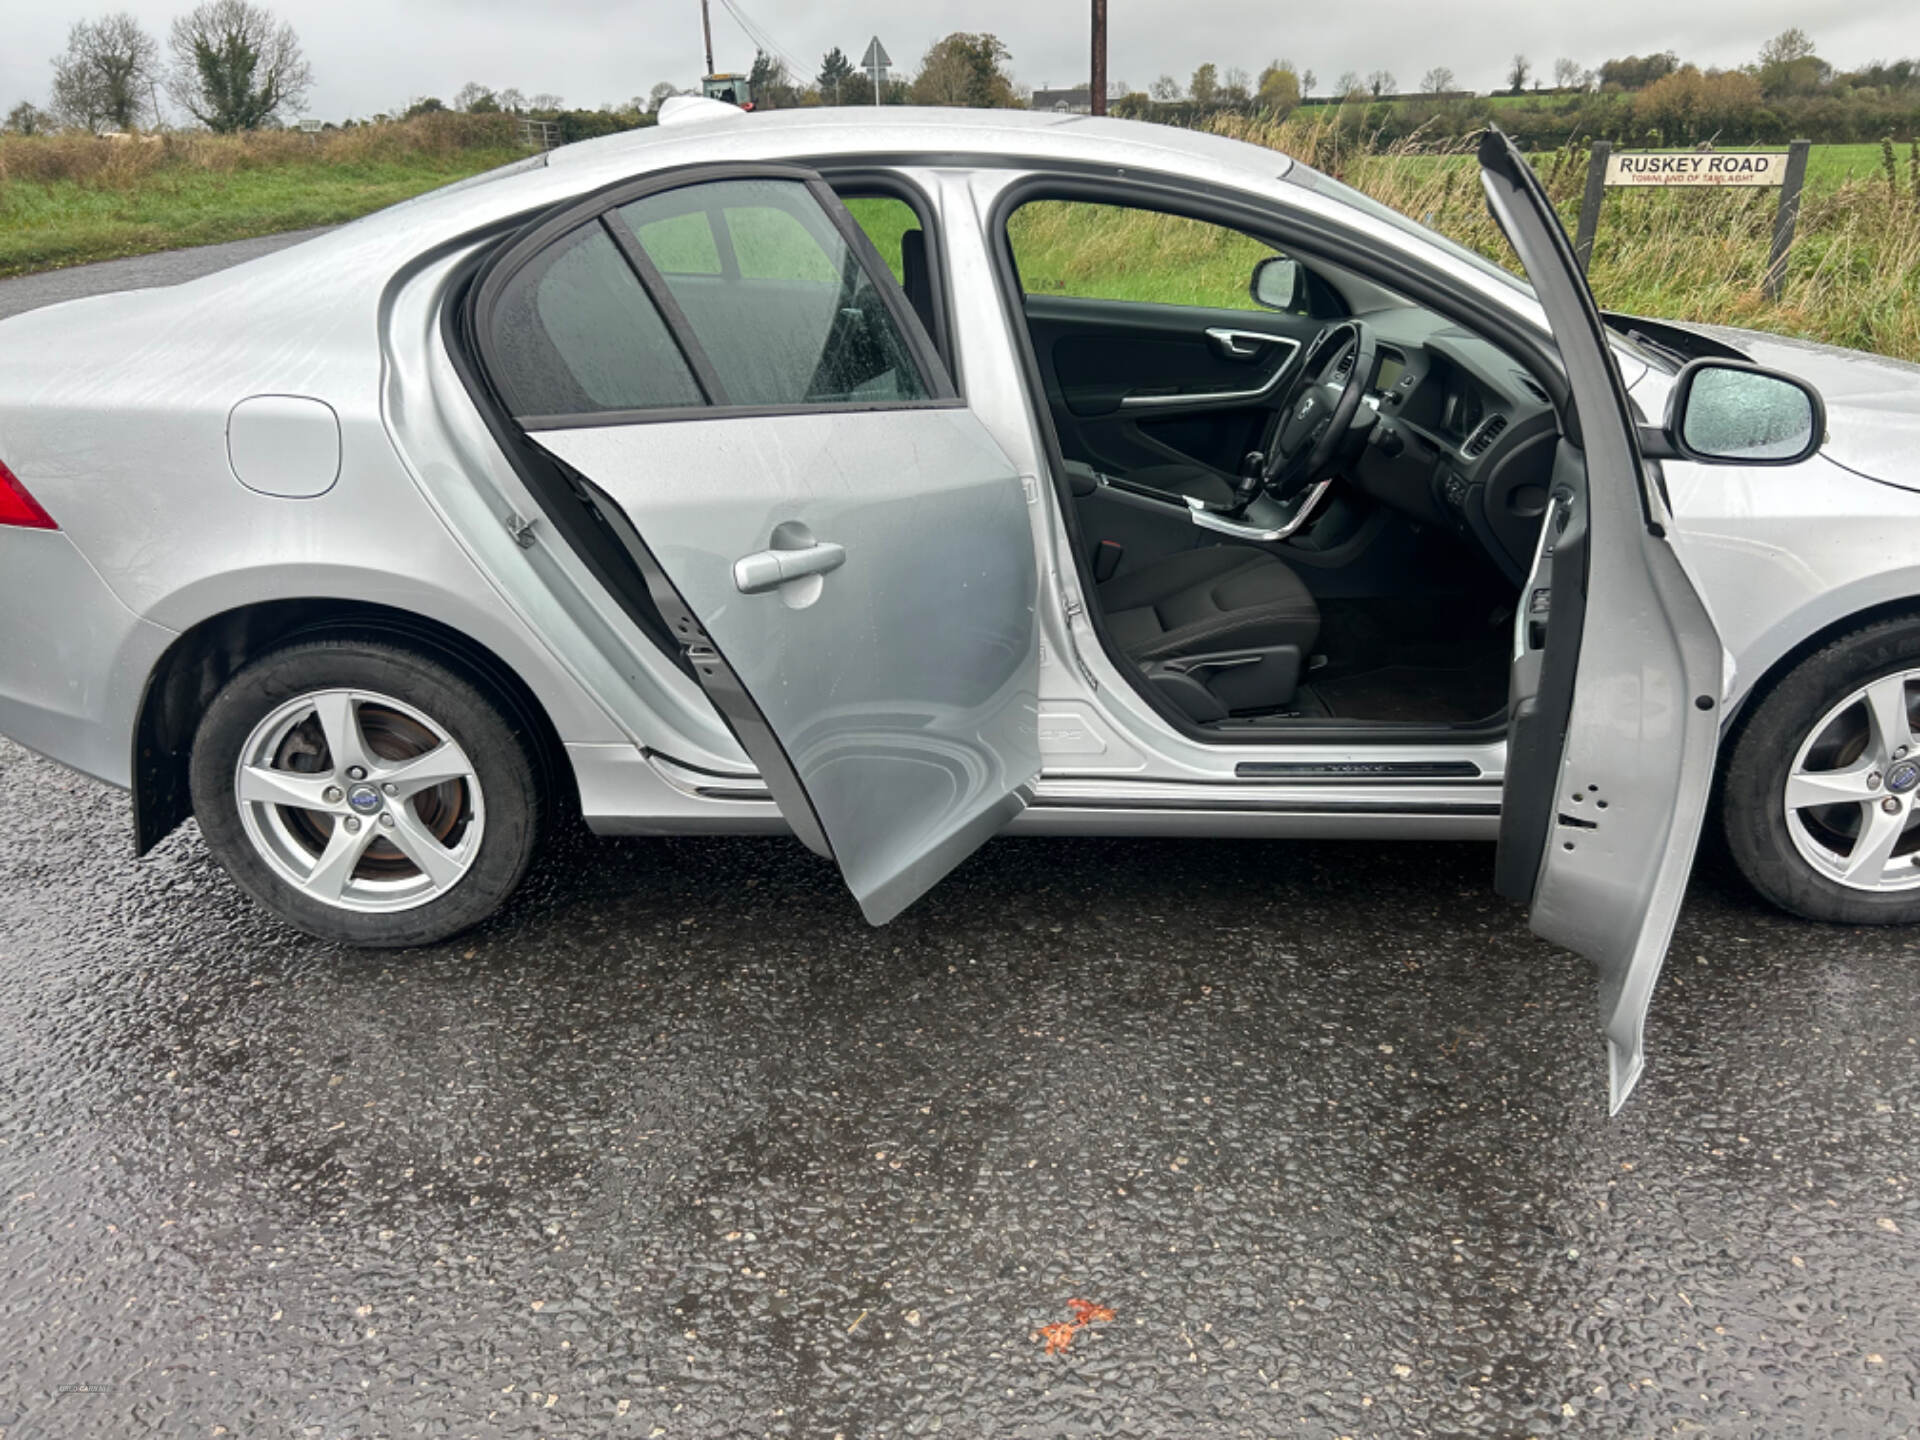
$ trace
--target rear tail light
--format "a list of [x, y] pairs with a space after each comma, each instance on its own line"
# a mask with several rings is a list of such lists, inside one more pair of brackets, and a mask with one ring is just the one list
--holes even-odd
[[4, 463], [0, 461], [0, 526], [6, 526], [53, 530], [58, 528], [56, 523], [31, 495]]

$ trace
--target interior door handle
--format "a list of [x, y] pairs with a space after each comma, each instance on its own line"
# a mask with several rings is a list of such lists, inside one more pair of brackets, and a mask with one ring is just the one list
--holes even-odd
[[1206, 335], [1225, 356], [1236, 359], [1250, 359], [1257, 355], [1264, 346], [1274, 344], [1280, 338], [1258, 332], [1213, 327], [1206, 330]]
[[796, 549], [768, 549], [737, 559], [733, 568], [735, 586], [742, 594], [758, 594], [773, 590], [790, 581], [827, 574], [845, 564], [846, 554], [844, 546], [831, 542], [819, 542]]

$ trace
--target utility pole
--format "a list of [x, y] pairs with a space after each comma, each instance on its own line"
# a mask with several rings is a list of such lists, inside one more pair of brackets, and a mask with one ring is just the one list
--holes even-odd
[[1107, 0], [1092, 0], [1092, 28], [1090, 82], [1091, 113], [1096, 116], [1107, 115]]
[[701, 10], [705, 48], [706, 74], [711, 75], [715, 73], [713, 55], [709, 6], [709, 0], [701, 0]]

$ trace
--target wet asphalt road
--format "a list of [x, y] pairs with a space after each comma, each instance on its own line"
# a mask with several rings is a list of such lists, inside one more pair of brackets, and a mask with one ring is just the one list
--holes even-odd
[[325, 232], [321, 228], [114, 260], [0, 280], [0, 319], [47, 305], [96, 294], [179, 283], [264, 255]]
[[[1590, 975], [1489, 894], [1490, 851], [1467, 846], [1001, 840], [887, 930], [868, 929], [832, 874], [791, 841], [563, 841], [497, 919], [457, 942], [396, 957], [311, 943], [262, 918], [211, 863], [192, 827], [134, 863], [125, 799], [0, 741], [0, 1432], [0, 1440], [48, 1436], [982, 1436], [1920, 1435], [1920, 934], [1807, 926], [1763, 907], [1711, 856], [1696, 879], [1649, 1027], [1650, 1071], [1625, 1115], [1610, 1122]], [[99, 289], [178, 280], [260, 252], [270, 240], [0, 282], [0, 315]], [[1114, 1311], [1050, 1357], [1036, 1335], [1084, 1297]]]
[[[1809, 927], [1767, 910], [1711, 860], [1696, 882], [1650, 1024], [1651, 1070], [1622, 1118], [1604, 1116], [1604, 1067], [1587, 967], [1530, 937], [1518, 912], [1489, 895], [1490, 851], [1472, 846], [1000, 840], [890, 928], [868, 929], [830, 871], [789, 840], [565, 841], [500, 917], [459, 942], [401, 955], [356, 953], [301, 939], [253, 911], [188, 829], [140, 864], [128, 856], [126, 800], [0, 742], [0, 1247], [0, 1426], [7, 1436], [1140, 1436], [1900, 1435], [1918, 1433], [1920, 934]], [[1051, 1358], [1034, 1335], [1080, 1297], [1115, 1312]]]

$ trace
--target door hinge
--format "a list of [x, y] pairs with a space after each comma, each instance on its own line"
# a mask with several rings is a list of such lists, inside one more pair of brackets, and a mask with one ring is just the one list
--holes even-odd
[[538, 523], [538, 519], [527, 519], [511, 509], [502, 519], [508, 533], [516, 545], [523, 549], [531, 548], [534, 542], [533, 530]]

